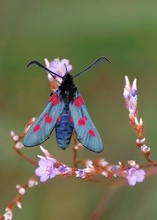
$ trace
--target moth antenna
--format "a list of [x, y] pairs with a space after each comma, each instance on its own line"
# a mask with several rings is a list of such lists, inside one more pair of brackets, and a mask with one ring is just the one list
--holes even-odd
[[65, 76], [68, 72], [67, 67], [65, 63], [64, 64], [66, 71]]
[[58, 74], [53, 72], [40, 63], [41, 62], [36, 61], [32, 61], [28, 63], [27, 67], [31, 66], [29, 65], [35, 64], [42, 68], [48, 72], [53, 76], [54, 75], [63, 79], [63, 77], [59, 75]]
[[89, 66], [85, 69], [74, 76], [73, 78], [75, 78], [81, 75], [91, 68], [98, 64], [100, 62], [104, 60], [110, 63], [112, 62], [107, 58], [103, 56], [101, 57], [100, 57], [97, 59]]

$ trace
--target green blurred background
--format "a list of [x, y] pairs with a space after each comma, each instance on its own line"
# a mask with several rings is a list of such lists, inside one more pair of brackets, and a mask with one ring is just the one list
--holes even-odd
[[[37, 0], [27, 1], [15, 0], [11, 1], [1, 1], [0, 18], [1, 35], [0, 40], [0, 77], [1, 81], [0, 98], [0, 198], [0, 214], [4, 213], [5, 206], [17, 193], [14, 185], [24, 183], [30, 178], [34, 171], [34, 167], [23, 160], [14, 153], [9, 135], [12, 129], [19, 135], [26, 123], [31, 117], [39, 115], [49, 98], [50, 90], [46, 75], [42, 69], [33, 66], [27, 70], [26, 66], [28, 62], [35, 59], [43, 63], [45, 57], [51, 60], [57, 57], [61, 58], [68, 58], [73, 66], [73, 75], [86, 67], [98, 57], [102, 55], [107, 56], [113, 64], [103, 62], [79, 78], [75, 82], [85, 101], [91, 116], [102, 137], [105, 147], [104, 151], [100, 154], [96, 154], [84, 149], [79, 154], [79, 158], [92, 158], [102, 157], [113, 164], [117, 164], [119, 160], [125, 163], [130, 159], [134, 159], [140, 164], [146, 163], [140, 152], [135, 146], [136, 134], [129, 125], [128, 116], [123, 98], [124, 76], [128, 75], [131, 81], [136, 77], [138, 81], [139, 108], [140, 116], [144, 119], [146, 142], [152, 149], [152, 159], [157, 160], [156, 136], [157, 112], [156, 88], [157, 80], [157, 63], [156, 59], [157, 49], [157, 0], [115, 1], [95, 0], [79, 1], [48, 0], [42, 1]], [[109, 189], [109, 184], [100, 185], [74, 178], [66, 178], [58, 177], [27, 191], [22, 201], [22, 211], [15, 207], [14, 214], [14, 219], [19, 220], [53, 219], [84, 220], [89, 219], [102, 198], [106, 196]], [[117, 191], [106, 207], [102, 219], [117, 220], [123, 220], [156, 219], [157, 213], [157, 177], [153, 176], [148, 178], [142, 183], [132, 187], [127, 186]], [[72, 151], [70, 146], [65, 152], [57, 148], [54, 133], [49, 141], [43, 144], [57, 159], [72, 167]], [[22, 149], [25, 154], [35, 159], [37, 154], [41, 154], [39, 147]]]

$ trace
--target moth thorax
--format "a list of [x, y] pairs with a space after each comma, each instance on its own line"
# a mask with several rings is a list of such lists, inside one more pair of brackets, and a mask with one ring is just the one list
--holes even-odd
[[67, 90], [65, 90], [63, 98], [65, 103], [68, 103], [72, 100], [69, 100], [69, 96], [70, 92]]

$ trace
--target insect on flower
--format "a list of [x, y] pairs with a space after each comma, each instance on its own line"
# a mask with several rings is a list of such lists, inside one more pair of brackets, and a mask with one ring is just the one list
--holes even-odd
[[73, 79], [81, 75], [94, 66], [103, 60], [110, 62], [106, 57], [100, 57], [88, 67], [74, 76], [70, 75], [66, 69], [66, 75], [61, 76], [53, 72], [41, 64], [37, 61], [32, 61], [27, 65], [35, 64], [39, 66], [47, 71], [51, 74], [61, 78], [62, 82], [58, 88], [54, 93], [45, 107], [43, 111], [39, 117], [35, 121], [26, 134], [23, 141], [24, 146], [31, 147], [38, 145], [47, 140], [50, 136], [55, 127], [57, 143], [60, 148], [65, 149], [69, 146], [73, 130], [76, 132], [77, 138], [82, 145], [92, 151], [97, 152], [101, 152], [103, 149], [103, 145], [100, 136], [91, 119], [89, 115], [83, 99], [75, 85]]

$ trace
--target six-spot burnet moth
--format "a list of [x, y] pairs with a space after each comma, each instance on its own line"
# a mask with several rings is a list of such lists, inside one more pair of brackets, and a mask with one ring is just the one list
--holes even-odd
[[99, 58], [89, 66], [85, 69], [74, 76], [70, 75], [66, 70], [66, 75], [61, 76], [53, 72], [41, 64], [37, 61], [32, 61], [27, 65], [35, 64], [39, 66], [49, 72], [52, 76], [54, 75], [58, 77], [62, 78], [62, 82], [58, 88], [54, 93], [45, 107], [43, 111], [40, 115], [31, 126], [27, 132], [24, 138], [23, 142], [24, 146], [31, 147], [41, 144], [49, 138], [54, 128], [55, 128], [56, 132], [56, 137], [58, 146], [63, 149], [66, 149], [69, 145], [71, 138], [73, 130], [75, 130], [78, 141], [85, 147], [92, 151], [96, 152], [100, 152], [103, 150], [103, 146], [102, 141], [99, 134], [92, 121], [89, 115], [83, 99], [75, 85], [73, 79], [81, 75], [94, 66], [103, 60], [110, 62], [105, 56]]

